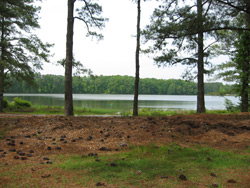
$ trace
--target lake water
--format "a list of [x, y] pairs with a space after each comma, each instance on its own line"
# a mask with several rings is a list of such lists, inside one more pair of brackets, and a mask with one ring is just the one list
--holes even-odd
[[[122, 111], [127, 111], [133, 109], [133, 95], [120, 95], [98, 94], [73, 94], [74, 104], [75, 107], [97, 108], [112, 109], [118, 109]], [[139, 95], [139, 108], [145, 108], [170, 110], [196, 110], [197, 100], [197, 96], [177, 95]], [[6, 94], [4, 95], [8, 100], [12, 100], [15, 97], [21, 97], [22, 99], [30, 101], [33, 105], [58, 106], [64, 106], [64, 94]], [[215, 96], [205, 96], [206, 108], [210, 110], [225, 109], [225, 97]], [[239, 102], [238, 98], [231, 96], [226, 96], [226, 98], [230, 100], [235, 104]]]

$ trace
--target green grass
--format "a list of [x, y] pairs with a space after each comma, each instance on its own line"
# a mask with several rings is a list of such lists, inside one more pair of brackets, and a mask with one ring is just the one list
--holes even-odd
[[[233, 169], [247, 172], [250, 168], [249, 157], [247, 154], [237, 154], [230, 152], [225, 152], [209, 148], [195, 147], [197, 148], [183, 148], [175, 144], [166, 147], [164, 146], [157, 148], [153, 146], [146, 146], [134, 147], [131, 151], [124, 153], [99, 156], [100, 162], [96, 162], [94, 157], [90, 157], [82, 158], [81, 156], [75, 155], [65, 158], [61, 156], [62, 163], [58, 166], [67, 171], [78, 171], [85, 172], [84, 177], [88, 179], [94, 179], [96, 182], [101, 181], [107, 182], [110, 184], [124, 184], [125, 182], [136, 186], [143, 186], [142, 181], [148, 185], [153, 182], [158, 180], [163, 176], [169, 176], [174, 178], [168, 181], [168, 183], [173, 186], [175, 184], [180, 183], [178, 176], [184, 173], [191, 182], [196, 182], [203, 177], [208, 176], [212, 172], [219, 175], [221, 179], [226, 178], [231, 179], [235, 177], [227, 177], [227, 172]], [[111, 163], [117, 164], [117, 167], [111, 167]], [[141, 175], [137, 175], [138, 170], [142, 172]], [[208, 158], [212, 160], [208, 162]]]
[[[62, 106], [31, 106], [33, 107], [23, 108], [9, 108], [5, 109], [5, 112], [8, 113], [26, 113], [36, 115], [42, 114], [49, 115], [63, 115], [64, 113], [64, 107]], [[115, 115], [120, 112], [116, 109], [107, 109], [89, 108], [85, 108], [75, 107], [74, 109], [75, 115]]]

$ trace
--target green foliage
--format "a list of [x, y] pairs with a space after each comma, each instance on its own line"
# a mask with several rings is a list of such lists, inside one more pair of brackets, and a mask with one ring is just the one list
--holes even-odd
[[[32, 29], [38, 29], [39, 27], [38, 19], [39, 19], [38, 13], [41, 9], [34, 4], [35, 0], [21, 0], [23, 1], [15, 0], [0, 0], [0, 31], [1, 35], [0, 40], [0, 98], [2, 100], [2, 94], [11, 83], [6, 81], [7, 77], [14, 78], [18, 80], [24, 80], [30, 84], [34, 84], [34, 75], [35, 71], [42, 68], [42, 62], [49, 62], [49, 49], [52, 45], [47, 43], [43, 43], [36, 35], [32, 34]], [[4, 106], [0, 106], [0, 110], [1, 112]], [[2, 105], [2, 101], [0, 103]]]
[[3, 107], [4, 109], [8, 107], [9, 106], [9, 102], [5, 97], [3, 100]]
[[27, 108], [32, 106], [31, 102], [27, 101], [17, 97], [16, 96], [13, 100], [14, 104], [14, 108], [20, 109], [21, 108]]
[[225, 107], [227, 111], [232, 112], [236, 112], [234, 111], [238, 110], [238, 107], [232, 103], [232, 101], [226, 98], [225, 99]]
[[[134, 94], [134, 77], [128, 76], [91, 76], [89, 77], [73, 77], [73, 93], [86, 94]], [[150, 94], [173, 95], [197, 95], [197, 84], [194, 82], [189, 82], [181, 80], [169, 79], [170, 80], [157, 79], [153, 79], [148, 78], [140, 80], [139, 93], [142, 94]], [[10, 81], [14, 84], [5, 92], [12, 93], [64, 93], [64, 77], [56, 75], [41, 75], [37, 74], [36, 77], [36, 85], [39, 87], [32, 87], [24, 82], [19, 82], [15, 80], [10, 78]], [[223, 90], [222, 94], [232, 94], [232, 86], [228, 85], [224, 85], [221, 83], [206, 83], [205, 86], [205, 94], [220, 94]]]

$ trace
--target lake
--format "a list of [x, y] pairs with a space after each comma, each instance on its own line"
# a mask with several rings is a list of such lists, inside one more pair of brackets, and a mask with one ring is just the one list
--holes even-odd
[[[133, 107], [133, 95], [121, 95], [99, 94], [73, 94], [74, 102], [75, 107], [95, 108], [114, 109], [118, 109], [122, 111], [130, 111]], [[139, 95], [139, 108], [163, 109], [166, 110], [196, 110], [197, 100], [197, 96], [179, 95]], [[30, 101], [33, 105], [56, 106], [64, 106], [64, 94], [6, 94], [4, 95], [8, 100], [12, 100], [15, 97], [19, 97], [25, 100]], [[239, 103], [239, 99], [233, 96], [228, 96], [224, 97], [218, 96], [205, 96], [206, 109], [211, 110], [220, 110], [225, 109], [225, 98], [229, 99], [235, 104]]]

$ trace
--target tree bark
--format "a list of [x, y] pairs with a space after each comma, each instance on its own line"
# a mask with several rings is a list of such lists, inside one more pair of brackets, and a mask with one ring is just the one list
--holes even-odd
[[205, 105], [204, 88], [204, 48], [203, 50], [204, 46], [203, 41], [204, 41], [203, 26], [203, 19], [202, 0], [197, 0], [197, 4], [198, 24], [199, 29], [198, 38], [198, 84], [197, 103], [197, 113], [205, 113]]
[[5, 49], [4, 42], [3, 44], [5, 31], [4, 26], [4, 18], [2, 18], [1, 33], [1, 42], [2, 42], [0, 47], [1, 51], [0, 54], [1, 52], [0, 61], [0, 112], [3, 112], [3, 103], [4, 85], [5, 76], [4, 69]]
[[[243, 74], [242, 79], [241, 102], [241, 112], [248, 112], [249, 104], [249, 89], [250, 71], [250, 64], [249, 60], [250, 54], [250, 50], [247, 45], [247, 56], [244, 61], [243, 64], [243, 70], [242, 68]], [[246, 23], [248, 30], [250, 27], [250, 14], [246, 14]], [[245, 1], [247, 9], [247, 12], [250, 12], [250, 5], [249, 1]]]
[[136, 55], [135, 54], [136, 66], [135, 80], [134, 91], [134, 97], [133, 112], [133, 116], [138, 116], [138, 105], [139, 87], [139, 83], [140, 79], [139, 74], [140, 67], [139, 63], [140, 47], [140, 30], [141, 12], [141, 0], [138, 0], [137, 8], [138, 12], [137, 23], [137, 38]]
[[67, 27], [66, 46], [66, 54], [65, 73], [65, 110], [64, 115], [67, 116], [72, 116], [74, 115], [73, 104], [72, 83], [72, 71], [73, 51], [73, 40], [74, 16], [74, 4], [75, 0], [68, 0], [68, 10]]

